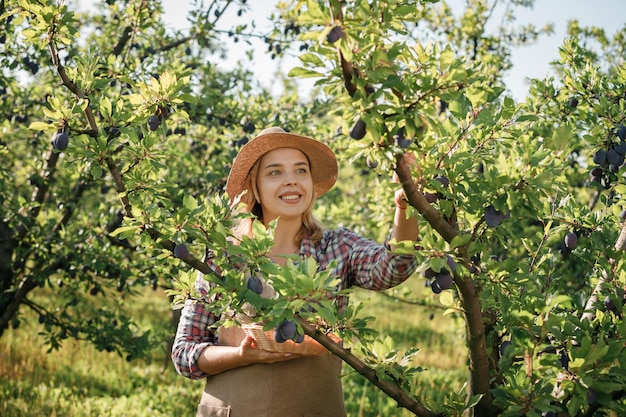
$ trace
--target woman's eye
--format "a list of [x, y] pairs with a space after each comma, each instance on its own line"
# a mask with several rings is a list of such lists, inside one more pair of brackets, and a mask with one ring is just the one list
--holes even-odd
[[273, 176], [278, 175], [280, 175], [281, 172], [278, 170], [272, 170], [274, 171], [270, 171], [269, 175]]

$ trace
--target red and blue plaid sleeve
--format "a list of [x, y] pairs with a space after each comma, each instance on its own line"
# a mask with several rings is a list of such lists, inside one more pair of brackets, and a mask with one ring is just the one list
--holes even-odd
[[350, 284], [372, 290], [383, 290], [399, 285], [411, 276], [417, 266], [416, 256], [395, 254], [390, 251], [387, 245], [381, 245], [372, 240], [364, 238], [344, 228], [341, 232], [340, 244], [346, 248], [348, 255], [348, 266], [347, 270]]
[[[215, 332], [211, 325], [219, 319], [201, 302], [196, 302], [189, 300], [181, 311], [181, 315], [172, 349], [171, 355], [176, 371], [180, 374], [191, 379], [198, 379], [208, 376], [198, 368], [198, 360], [203, 351], [206, 347], [215, 343]], [[198, 274], [196, 282], [196, 288], [198, 292], [202, 297], [206, 297], [208, 293], [208, 283], [204, 279], [202, 274]]]

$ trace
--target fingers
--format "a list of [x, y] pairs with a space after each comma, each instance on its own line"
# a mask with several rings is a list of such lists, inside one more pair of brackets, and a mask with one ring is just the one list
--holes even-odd
[[242, 355], [248, 358], [253, 362], [260, 363], [274, 363], [293, 359], [302, 356], [298, 354], [279, 352], [273, 352], [265, 351], [259, 348], [254, 338], [247, 334], [240, 344]]
[[405, 163], [410, 166], [416, 166], [417, 164], [417, 160], [415, 154], [411, 152], [408, 152], [403, 154], [403, 158]]
[[255, 339], [251, 336], [250, 335], [246, 335], [246, 337], [241, 341], [240, 346], [243, 348], [250, 348], [255, 349], [256, 347], [256, 343]]
[[405, 193], [403, 189], [399, 189], [395, 192], [394, 197], [394, 202], [397, 208], [398, 207], [403, 209], [408, 206], [408, 200]]

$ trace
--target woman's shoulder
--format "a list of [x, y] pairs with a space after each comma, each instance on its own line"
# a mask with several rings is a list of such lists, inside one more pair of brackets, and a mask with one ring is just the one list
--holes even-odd
[[323, 232], [323, 238], [326, 239], [331, 239], [343, 236], [356, 235], [356, 233], [350, 229], [345, 227], [336, 227], [338, 228], [326, 229]]
[[324, 246], [332, 242], [350, 242], [356, 240], [362, 239], [361, 236], [351, 229], [344, 227], [339, 227], [331, 229], [325, 229], [322, 237], [321, 242]]

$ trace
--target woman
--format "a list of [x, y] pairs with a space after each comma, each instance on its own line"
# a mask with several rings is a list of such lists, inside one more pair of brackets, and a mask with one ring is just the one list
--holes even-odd
[[[337, 178], [337, 161], [332, 151], [325, 145], [311, 138], [288, 133], [280, 128], [270, 128], [263, 131], [241, 149], [234, 162], [225, 188], [232, 201], [244, 191], [242, 198], [246, 209], [256, 217], [243, 222], [235, 230], [235, 236], [251, 235], [253, 221], [261, 221], [265, 226], [278, 218], [270, 258], [279, 265], [285, 262], [285, 255], [298, 254], [302, 257], [313, 256], [321, 269], [327, 269], [332, 261], [336, 261], [333, 272], [341, 279], [341, 288], [357, 286], [378, 291], [398, 285], [409, 277], [417, 266], [415, 256], [391, 254], [389, 247], [361, 237], [347, 229], [325, 230], [312, 214], [315, 200], [333, 186]], [[189, 303], [183, 309], [171, 355], [178, 372], [192, 379], [206, 378], [206, 384], [196, 416], [243, 417], [256, 416], [279, 417], [342, 417], [346, 415], [340, 378], [341, 360], [329, 353], [310, 356], [270, 352], [258, 349], [254, 339], [235, 327], [213, 329], [211, 325], [219, 319], [201, 303]], [[394, 220], [390, 237], [398, 240], [418, 240], [417, 217], [406, 218], [404, 193], [400, 189], [395, 195]], [[200, 293], [207, 295], [208, 283], [200, 276], [196, 284]], [[343, 297], [337, 303], [339, 311], [345, 309], [348, 300]]]

